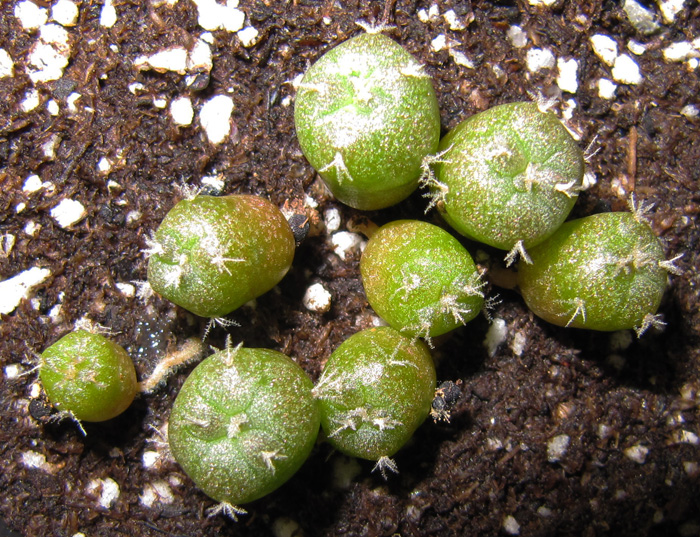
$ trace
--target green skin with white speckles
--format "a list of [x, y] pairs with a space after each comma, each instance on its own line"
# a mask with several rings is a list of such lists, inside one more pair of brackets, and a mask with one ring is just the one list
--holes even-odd
[[138, 386], [134, 366], [131, 359], [122, 347], [103, 336], [82, 330], [78, 330], [68, 334], [49, 347], [42, 353], [39, 373], [39, 377], [49, 399], [59, 410], [71, 412], [79, 421], [98, 422], [110, 419], [122, 413], [133, 402]]
[[516, 102], [497, 106], [468, 118], [447, 134], [440, 143], [440, 151], [446, 151], [436, 169], [437, 181], [443, 186], [431, 185], [431, 193], [439, 202], [437, 206], [442, 215], [454, 229], [469, 238], [505, 250], [510, 250], [521, 240], [526, 248], [542, 242], [564, 222], [575, 202], [583, 180], [584, 164], [582, 152], [566, 129], [552, 113], [541, 112], [535, 103]]
[[148, 280], [155, 292], [191, 312], [204, 317], [222, 317], [274, 287], [289, 270], [294, 257], [295, 245], [293, 234], [281, 211], [269, 201], [259, 197], [243, 195], [231, 195], [222, 197], [200, 196], [177, 203], [165, 217], [155, 234], [155, 241], [163, 250], [150, 256], [148, 266]]
[[422, 71], [419, 63], [401, 46], [382, 34], [361, 34], [329, 50], [307, 71], [298, 89], [295, 104], [295, 126], [302, 151], [311, 164], [319, 173], [337, 199], [355, 208], [366, 210], [380, 209], [395, 204], [409, 196], [417, 188], [423, 158], [437, 150], [440, 133], [440, 118], [437, 100], [430, 78]]
[[404, 445], [429, 414], [435, 390], [436, 379], [434, 365], [428, 349], [422, 341], [404, 336], [389, 326], [364, 330], [351, 336], [332, 353], [314, 390], [321, 410], [321, 425], [331, 444], [344, 454], [375, 461], [383, 457], [390, 457]]
[[405, 334], [432, 337], [446, 333], [471, 320], [481, 311], [483, 304], [480, 278], [470, 254], [452, 235], [437, 226], [424, 222], [412, 220], [400, 220], [382, 226], [370, 239], [363, 253], [360, 266], [364, 288], [369, 302], [373, 309], [394, 328]]
[[662, 245], [647, 223], [638, 221], [632, 213], [618, 212], [598, 214], [567, 222], [549, 239], [529, 251], [533, 264], [521, 261], [518, 268], [520, 289], [529, 308], [538, 316], [556, 325], [607, 331], [612, 331], [642, 327], [646, 314], [654, 314], [659, 306], [667, 281], [667, 271], [659, 265], [665, 258]]
[[286, 482], [304, 463], [313, 447], [319, 431], [319, 407], [311, 392], [313, 385], [302, 369], [288, 357], [274, 350], [238, 348], [221, 351], [205, 359], [190, 374], [175, 400], [168, 424], [168, 439], [173, 456], [198, 487], [215, 500], [235, 505], [248, 503], [268, 494]]

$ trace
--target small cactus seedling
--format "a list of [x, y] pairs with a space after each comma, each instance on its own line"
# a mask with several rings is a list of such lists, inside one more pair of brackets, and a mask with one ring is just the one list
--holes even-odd
[[378, 314], [394, 328], [407, 335], [416, 335], [428, 338], [446, 333], [474, 318], [482, 308], [484, 301], [480, 276], [469, 253], [451, 234], [436, 226], [425, 222], [410, 220], [400, 220], [385, 225], [373, 234], [361, 258], [361, 271], [363, 283], [369, 303]]
[[330, 443], [344, 454], [376, 461], [380, 470], [395, 469], [390, 457], [403, 446], [429, 414], [435, 390], [436, 379], [434, 365], [428, 349], [422, 341], [404, 336], [389, 326], [364, 330], [351, 336], [332, 353], [314, 390], [321, 409], [321, 423]]
[[42, 353], [39, 369], [39, 377], [49, 399], [59, 410], [69, 413], [79, 421], [98, 422], [110, 419], [122, 413], [132, 402], [137, 392], [138, 386], [133, 362], [122, 347], [101, 335], [82, 330], [77, 330], [64, 336]]
[[540, 111], [535, 103], [516, 102], [497, 106], [468, 118], [447, 134], [441, 142], [439, 158], [435, 158], [436, 175], [429, 173], [422, 180], [430, 189], [428, 195], [448, 223], [461, 234], [473, 239], [510, 252], [508, 259], [511, 263], [518, 253], [527, 258], [526, 249], [539, 243], [549, 236], [563, 223], [574, 204], [582, 184], [584, 165], [582, 152], [568, 132], [554, 114]]
[[295, 125], [301, 149], [311, 164], [319, 173], [337, 199], [355, 208], [368, 210], [384, 208], [403, 200], [417, 188], [424, 158], [437, 150], [440, 133], [440, 120], [438, 104], [430, 78], [415, 59], [402, 47], [390, 38], [376, 32], [356, 36], [325, 53], [306, 73], [298, 88], [295, 105]]
[[185, 382], [176, 399], [169, 419], [168, 438], [172, 453], [187, 475], [209, 496], [222, 503], [223, 510], [231, 514], [244, 512], [234, 506], [253, 501], [275, 490], [289, 479], [306, 460], [315, 442], [319, 429], [319, 407], [311, 392], [313, 384], [300, 367], [284, 354], [269, 349], [249, 349], [239, 346], [233, 349], [229, 347], [208, 357], [195, 368]]
[[205, 317], [223, 317], [247, 302], [267, 292], [281, 280], [290, 268], [295, 250], [294, 236], [285, 218], [277, 207], [263, 198], [244, 195], [231, 195], [222, 197], [200, 196], [183, 200], [176, 204], [165, 217], [149, 244], [148, 280], [154, 291], [171, 301], [198, 315]]
[[663, 247], [649, 226], [637, 213], [617, 212], [598, 214], [567, 222], [547, 240], [530, 250], [531, 264], [519, 262], [519, 283], [522, 294], [528, 306], [536, 315], [556, 325], [607, 331], [635, 328], [640, 335], [649, 327], [660, 323], [659, 317], [655, 315], [667, 283], [667, 271], [676, 271], [672, 263], [665, 260]]

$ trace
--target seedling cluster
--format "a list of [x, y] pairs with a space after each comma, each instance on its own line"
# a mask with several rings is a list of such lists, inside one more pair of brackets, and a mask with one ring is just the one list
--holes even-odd
[[[302, 151], [340, 201], [359, 209], [377, 209], [400, 202], [422, 183], [430, 203], [458, 233], [506, 251], [509, 264], [519, 255], [519, 285], [526, 303], [540, 317], [555, 324], [599, 330], [645, 329], [660, 322], [656, 314], [673, 263], [665, 260], [662, 246], [639, 211], [601, 214], [564, 223], [582, 187], [584, 165], [581, 150], [555, 116], [528, 102], [498, 106], [463, 121], [438, 144], [440, 125], [436, 98], [428, 74], [400, 45], [376, 32], [353, 38], [326, 53], [305, 75], [296, 94], [295, 121]], [[391, 326], [365, 330], [350, 337], [332, 353], [315, 387], [300, 367], [279, 351], [228, 346], [203, 360], [189, 375], [176, 399], [169, 420], [168, 439], [174, 457], [199, 488], [221, 504], [213, 512], [243, 513], [239, 506], [268, 494], [289, 479], [309, 456], [321, 427], [326, 440], [339, 452], [375, 461], [382, 474], [397, 470], [392, 458], [431, 412], [436, 419], [449, 420], [449, 410], [460, 395], [457, 384], [442, 384], [436, 395], [435, 367], [425, 342], [471, 321], [484, 307], [484, 283], [469, 253], [456, 238], [440, 227], [425, 222], [404, 220], [387, 224], [373, 234], [361, 259], [361, 273], [369, 304]], [[197, 196], [179, 202], [167, 215], [148, 244], [148, 282], [157, 293], [197, 315], [219, 319], [275, 286], [289, 270], [294, 256], [295, 236], [278, 208], [260, 197], [232, 195], [223, 197]], [[137, 390], [134, 368], [123, 349], [101, 336], [80, 330], [64, 337], [43, 353], [39, 375], [51, 402], [79, 420], [96, 421], [113, 418], [129, 405]], [[145, 391], [154, 389], [158, 380], [142, 383]]]

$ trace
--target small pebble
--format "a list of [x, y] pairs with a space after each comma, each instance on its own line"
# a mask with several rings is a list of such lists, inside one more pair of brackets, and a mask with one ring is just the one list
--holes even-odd
[[245, 13], [237, 8], [238, 1], [234, 0], [228, 0], [225, 4], [219, 3], [215, 0], [193, 0], [198, 10], [198, 24], [206, 30], [211, 31], [222, 29], [231, 32], [236, 32], [243, 28], [245, 21]]
[[119, 485], [112, 478], [108, 477], [103, 479], [93, 479], [87, 486], [87, 492], [93, 494], [99, 494], [99, 498], [98, 501], [101, 508], [110, 509], [119, 497], [120, 493]]
[[558, 57], [557, 63], [559, 74], [557, 78], [557, 84], [561, 90], [571, 93], [576, 93], [578, 86], [577, 71], [578, 73], [578, 62], [574, 58], [567, 60]]
[[62, 111], [59, 107], [57, 102], [52, 99], [50, 101], [46, 103], [46, 109], [52, 116], [56, 116]]
[[183, 47], [171, 47], [147, 56], [139, 56], [134, 60], [134, 64], [138, 69], [145, 70], [152, 69], [158, 72], [163, 72], [172, 71], [181, 74], [185, 74], [187, 70], [188, 55], [187, 50]]
[[490, 325], [483, 343], [488, 352], [489, 356], [494, 356], [498, 348], [506, 339], [508, 330], [505, 320], [497, 318]]
[[340, 211], [335, 207], [327, 209], [324, 213], [324, 221], [326, 229], [328, 233], [333, 233], [339, 229], [342, 221]]
[[700, 111], [697, 106], [690, 104], [683, 107], [680, 111], [681, 115], [689, 119], [698, 117]]
[[173, 119], [176, 124], [184, 126], [188, 126], [192, 123], [194, 112], [191, 101], [189, 97], [178, 97], [172, 101], [170, 108], [170, 112]]
[[33, 267], [10, 278], [0, 282], [0, 314], [8, 314], [15, 310], [21, 300], [28, 297], [32, 288], [42, 283], [50, 276], [51, 272], [48, 268]]
[[14, 10], [14, 14], [24, 29], [28, 30], [37, 29], [48, 21], [48, 13], [46, 9], [39, 6], [30, 0], [25, 0], [16, 4]]
[[691, 42], [687, 41], [680, 42], [674, 43], [664, 49], [663, 53], [665, 61], [678, 62], [687, 60], [691, 58], [696, 58], [700, 57], [700, 52], [695, 48]]
[[98, 161], [97, 166], [97, 170], [101, 173], [105, 174], [109, 172], [111, 170], [112, 166], [111, 162], [105, 157], [103, 157]]

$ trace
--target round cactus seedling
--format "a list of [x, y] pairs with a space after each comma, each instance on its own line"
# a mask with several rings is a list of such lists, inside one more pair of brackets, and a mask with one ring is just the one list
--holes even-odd
[[440, 133], [440, 120], [438, 104], [430, 78], [411, 54], [390, 38], [377, 33], [367, 33], [355, 37], [326, 52], [306, 73], [298, 88], [295, 105], [295, 126], [302, 151], [311, 164], [319, 173], [337, 199], [355, 208], [369, 210], [387, 207], [405, 199], [417, 188], [424, 158], [437, 150]]
[[607, 331], [635, 328], [640, 334], [650, 326], [659, 322], [656, 312], [667, 284], [667, 271], [675, 269], [671, 262], [665, 260], [663, 247], [647, 223], [633, 213], [620, 212], [598, 214], [567, 222], [547, 240], [529, 251], [533, 264], [519, 263], [519, 283], [522, 294], [529, 308], [538, 316], [556, 325]]
[[312, 382], [298, 365], [282, 353], [266, 349], [228, 348], [205, 359], [192, 372], [185, 382], [174, 403], [169, 422], [168, 433], [170, 447], [176, 460], [187, 474], [207, 495], [228, 506], [248, 503], [273, 491], [287, 481], [305, 462], [315, 442], [319, 429], [319, 408], [311, 393]]
[[149, 246], [148, 280], [154, 291], [171, 301], [198, 315], [205, 317], [222, 317], [274, 287], [288, 271], [293, 260], [295, 245], [294, 236], [281, 211], [269, 201], [259, 197], [243, 195], [230, 195], [221, 197], [201, 196], [183, 200], [176, 204], [164, 218]]
[[77, 330], [66, 335], [45, 350], [41, 355], [39, 377], [49, 399], [59, 410], [70, 413], [79, 421], [98, 422], [108, 420], [122, 413], [133, 401], [138, 388], [135, 370], [131, 359], [122, 347], [101, 335], [91, 333], [85, 330]]
[[361, 259], [361, 274], [368, 301], [375, 311], [394, 328], [407, 335], [417, 335], [429, 338], [446, 333], [474, 318], [483, 307], [482, 281], [469, 253], [452, 235], [437, 226], [424, 222], [408, 220], [399, 220], [381, 227], [370, 239]]
[[379, 469], [395, 469], [389, 458], [404, 445], [429, 414], [435, 390], [436, 379], [434, 365], [428, 349], [422, 341], [404, 336], [389, 326], [364, 330], [351, 336], [332, 353], [314, 390], [321, 409], [321, 423], [330, 443], [344, 454], [379, 462]]
[[444, 137], [440, 145], [440, 157], [436, 166], [436, 176], [429, 175], [424, 182], [429, 185], [432, 202], [451, 226], [465, 236], [498, 248], [511, 251], [509, 262], [518, 253], [526, 257], [526, 249], [543, 241], [563, 223], [573, 206], [582, 185], [584, 166], [582, 151], [554, 114], [540, 111], [535, 103], [516, 102], [497, 106], [468, 118]]

